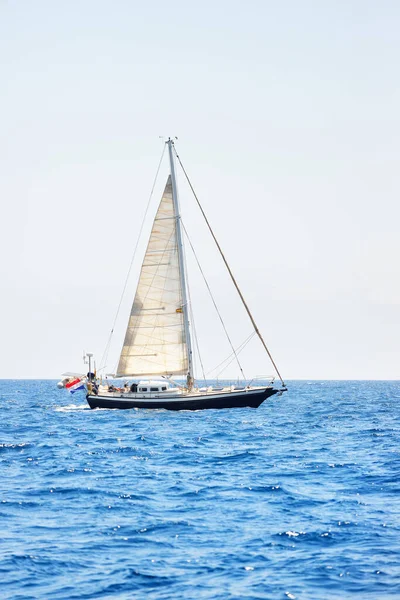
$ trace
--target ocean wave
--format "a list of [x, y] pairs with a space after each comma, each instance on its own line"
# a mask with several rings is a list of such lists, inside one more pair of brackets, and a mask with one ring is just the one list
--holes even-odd
[[175, 598], [215, 600], [286, 598], [396, 598], [399, 594], [400, 515], [396, 501], [399, 491], [400, 454], [398, 449], [400, 384], [393, 382], [292, 382], [284, 402], [265, 403], [257, 411], [244, 409], [187, 413], [160, 411], [91, 411], [83, 400], [73, 401], [51, 382], [2, 382], [0, 387], [5, 417], [0, 424], [1, 498], [0, 574], [3, 600], [50, 600], [147, 598], [157, 600]]

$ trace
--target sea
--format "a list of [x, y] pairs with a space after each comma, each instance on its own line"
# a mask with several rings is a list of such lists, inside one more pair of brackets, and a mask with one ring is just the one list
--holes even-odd
[[1, 380], [0, 385], [0, 600], [167, 599], [259, 600], [272, 599], [400, 599], [400, 381], [291, 381], [285, 394], [268, 399], [258, 408], [173, 412], [161, 410], [89, 410], [83, 391], [72, 394], [56, 388], [56, 380]]

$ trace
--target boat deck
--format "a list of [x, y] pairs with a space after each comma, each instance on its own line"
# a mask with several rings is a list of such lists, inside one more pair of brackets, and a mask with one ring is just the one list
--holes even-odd
[[[105, 386], [99, 386], [99, 390], [97, 396], [113, 398], [140, 399], [170, 399], [195, 398], [205, 396], [227, 394], [237, 394], [250, 393], [255, 391], [259, 391], [271, 388], [271, 386], [233, 387], [235, 386], [223, 387], [195, 388], [190, 391], [180, 388], [171, 388], [164, 391], [152, 392], [136, 392], [124, 391], [120, 388], [110, 392]], [[96, 394], [89, 394], [94, 396]]]

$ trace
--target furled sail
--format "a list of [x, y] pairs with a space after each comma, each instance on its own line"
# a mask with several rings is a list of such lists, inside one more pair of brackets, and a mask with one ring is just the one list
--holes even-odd
[[139, 281], [130, 316], [117, 371], [118, 376], [187, 374], [188, 369], [188, 357], [183, 318], [182, 295], [176, 228], [176, 218], [173, 201], [171, 177], [169, 177], [156, 215], [142, 266]]

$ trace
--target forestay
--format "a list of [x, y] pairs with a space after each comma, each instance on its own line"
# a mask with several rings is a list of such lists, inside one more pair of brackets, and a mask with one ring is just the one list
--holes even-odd
[[187, 374], [188, 368], [188, 356], [185, 338], [182, 302], [182, 291], [180, 281], [180, 270], [177, 242], [176, 217], [173, 201], [171, 177], [169, 176], [155, 219], [143, 263], [117, 371], [118, 376]]

